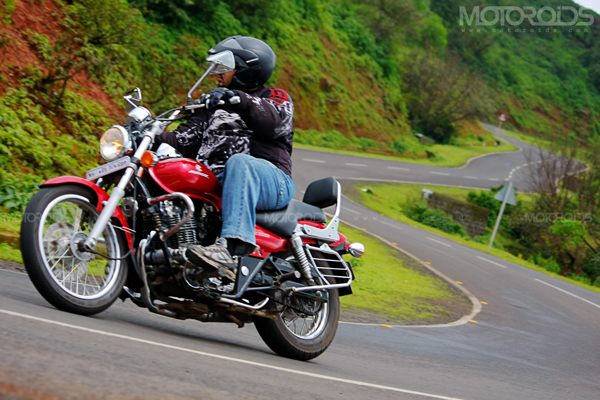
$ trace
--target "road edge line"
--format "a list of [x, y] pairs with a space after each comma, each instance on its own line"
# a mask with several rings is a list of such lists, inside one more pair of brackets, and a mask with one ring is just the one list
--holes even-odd
[[446, 400], [464, 400], [459, 398], [434, 394], [367, 382], [355, 380], [347, 378], [343, 378], [290, 368], [229, 356], [168, 344], [118, 333], [101, 330], [49, 319], [12, 311], [8, 310], [0, 309], [0, 314], [23, 318], [32, 321], [42, 322], [71, 329], [118, 339], [126, 340], [137, 343], [159, 347], [169, 350], [173, 350], [230, 362], [264, 368], [311, 378], [315, 378], [334, 382], [345, 383], [358, 386], [400, 393], [424, 397]]
[[[340, 219], [340, 221], [353, 228], [366, 233], [380, 240], [389, 246], [399, 251], [419, 263], [425, 268], [449, 283], [449, 284], [458, 289], [466, 295], [473, 305], [471, 313], [462, 317], [456, 321], [444, 324], [424, 325], [391, 325], [392, 327], [411, 328], [437, 328], [457, 326], [465, 324], [471, 320], [482, 310], [482, 306], [480, 302], [469, 290], [458, 284], [440, 271], [432, 266], [427, 264], [419, 258], [411, 253], [401, 248], [384, 238], [348, 222], [344, 220]], [[374, 326], [379, 326], [382, 324], [357, 323], [340, 321], [340, 323], [348, 324]]]

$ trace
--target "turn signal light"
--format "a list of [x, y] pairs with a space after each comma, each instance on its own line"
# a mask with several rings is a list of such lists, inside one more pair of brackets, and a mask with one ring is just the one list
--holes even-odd
[[142, 165], [143, 166], [147, 168], [153, 166], [158, 162], [158, 158], [154, 152], [150, 151], [146, 151], [142, 156], [140, 161]]
[[361, 258], [365, 251], [365, 246], [359, 242], [355, 242], [350, 245], [348, 250], [351, 255], [356, 258]]

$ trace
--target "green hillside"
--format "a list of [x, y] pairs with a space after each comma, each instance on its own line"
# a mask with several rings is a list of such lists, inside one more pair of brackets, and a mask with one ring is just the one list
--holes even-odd
[[[474, 121], [494, 121], [498, 113], [507, 113], [511, 128], [543, 136], [557, 135], [585, 144], [590, 137], [600, 134], [600, 42], [598, 38], [599, 19], [585, 32], [568, 31], [523, 33], [469, 31], [459, 20], [459, 9], [509, 4], [502, 0], [330, 0], [91, 0], [73, 1], [29, 0], [0, 0], [0, 166], [3, 179], [23, 173], [46, 177], [68, 173], [80, 174], [98, 162], [97, 138], [104, 128], [123, 120], [121, 93], [134, 86], [142, 87], [146, 104], [155, 114], [183, 102], [188, 89], [204, 70], [206, 51], [222, 38], [237, 34], [257, 36], [272, 45], [278, 56], [277, 67], [271, 83], [287, 90], [295, 101], [297, 141], [320, 135], [323, 143], [338, 147], [340, 135], [353, 140], [344, 141], [352, 149], [424, 158], [428, 151], [412, 135], [418, 131], [450, 145], [491, 139]], [[514, 1], [510, 5], [552, 6], [573, 5], [569, 0]]]

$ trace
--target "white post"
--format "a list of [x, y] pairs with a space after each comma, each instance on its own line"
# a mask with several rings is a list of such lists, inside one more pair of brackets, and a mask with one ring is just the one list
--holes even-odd
[[488, 247], [488, 251], [490, 251], [496, 234], [498, 230], [499, 226], [508, 198], [509, 195], [512, 188], [512, 182], [509, 182], [508, 187], [505, 194], [500, 211], [494, 228], [490, 242]]

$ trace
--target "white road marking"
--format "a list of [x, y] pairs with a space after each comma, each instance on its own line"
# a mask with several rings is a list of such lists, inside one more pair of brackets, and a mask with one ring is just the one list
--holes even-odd
[[324, 160], [308, 159], [303, 158], [302, 160], [304, 161], [318, 163], [325, 163], [325, 161]]
[[411, 171], [410, 170], [409, 168], [395, 167], [389, 166], [386, 168], [394, 170]]
[[464, 178], [473, 179], [479, 179], [477, 177], [469, 176], [464, 176]]
[[397, 226], [383, 221], [378, 221], [381, 222], [383, 224], [387, 225], [391, 227], [393, 227], [397, 229], [401, 230], [403, 229]]
[[345, 163], [345, 165], [352, 166], [367, 167], [369, 166], [365, 164], [349, 163]]
[[341, 208], [352, 213], [358, 214], [362, 214], [361, 213], [350, 209], [343, 206]]
[[493, 181], [499, 181], [499, 179], [495, 178], [488, 178], [488, 180]]
[[479, 256], [476, 257], [480, 259], [496, 265], [506, 269], [507, 267], [498, 263], [495, 262]]
[[426, 237], [427, 239], [443, 245], [449, 247], [453, 247], [450, 245], [442, 242], [429, 237]]
[[445, 173], [432, 171], [428, 171], [432, 174], [447, 176], [450, 175], [449, 173]]
[[287, 368], [226, 356], [166, 344], [119, 334], [65, 323], [6, 310], [0, 309], [0, 313], [8, 315], [68, 328], [81, 331], [130, 341], [154, 346], [193, 354], [231, 362], [285, 372], [285, 373], [299, 375], [319, 379], [384, 390], [432, 398], [447, 400], [465, 400], [457, 398], [432, 394], [365, 382], [349, 379], [341, 378]]
[[600, 305], [597, 304], [578, 296], [567, 291], [550, 284], [538, 279], [534, 279], [537, 281], [551, 287], [556, 289], [562, 292], [581, 300], [594, 306], [598, 308], [600, 308]]

